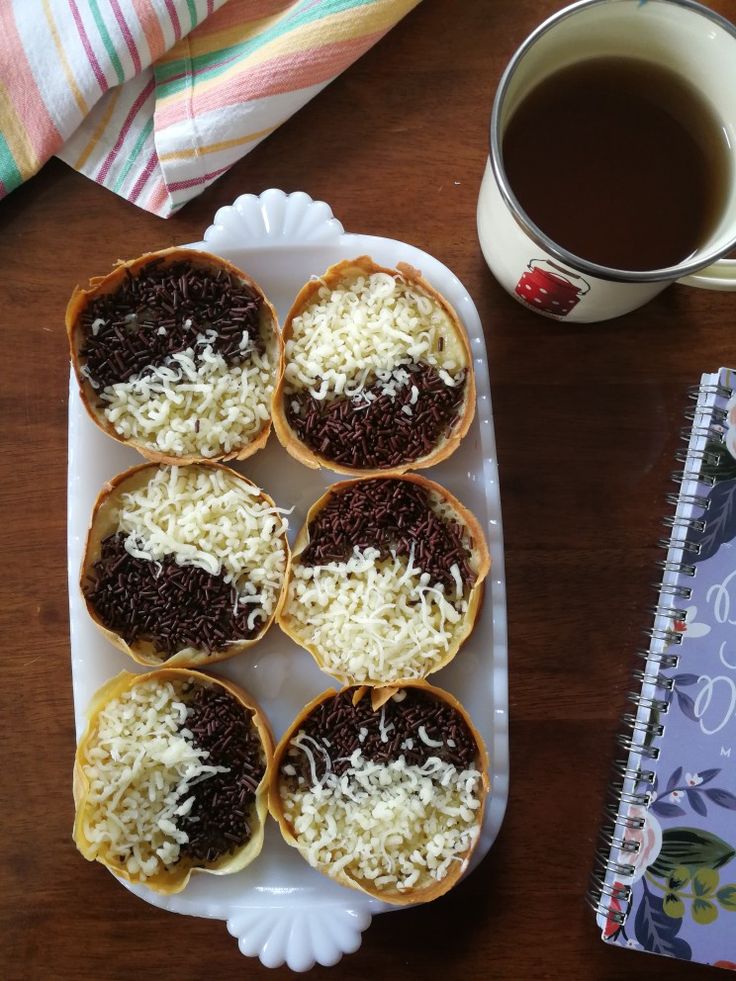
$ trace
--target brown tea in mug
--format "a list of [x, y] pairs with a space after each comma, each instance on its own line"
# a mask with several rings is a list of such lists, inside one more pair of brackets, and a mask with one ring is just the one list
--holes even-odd
[[627, 270], [653, 270], [676, 265], [692, 255], [709, 237], [724, 209], [732, 158], [721, 122], [708, 102], [692, 85], [667, 68], [634, 58], [604, 57], [582, 61], [551, 74], [522, 100], [509, 122], [503, 140], [503, 160], [509, 183], [524, 211], [550, 239], [579, 257], [609, 267]]

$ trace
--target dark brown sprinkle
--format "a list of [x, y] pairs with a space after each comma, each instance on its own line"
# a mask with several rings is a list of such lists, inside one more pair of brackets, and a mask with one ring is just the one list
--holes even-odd
[[189, 813], [178, 819], [178, 828], [188, 834], [190, 840], [181, 847], [180, 857], [199, 863], [211, 863], [249, 841], [252, 833], [251, 825], [256, 791], [265, 771], [265, 757], [260, 738], [253, 722], [253, 712], [238, 702], [233, 695], [218, 686], [194, 684], [187, 700], [188, 714], [184, 726], [192, 733], [194, 746], [209, 751], [205, 763], [228, 767], [228, 772], [211, 775], [193, 785], [189, 794], [195, 798]]
[[447, 519], [437, 513], [425, 488], [411, 481], [398, 478], [376, 478], [358, 481], [332, 494], [328, 502], [309, 524], [310, 541], [300, 558], [302, 565], [313, 566], [346, 561], [356, 547], [362, 550], [371, 547], [378, 549], [383, 559], [393, 552], [407, 558], [413, 550], [414, 563], [424, 572], [428, 573], [433, 584], [441, 583], [450, 597], [455, 596], [456, 582], [449, 570], [456, 563], [464, 586], [472, 586], [476, 578], [469, 565], [470, 549], [465, 545], [462, 525]]
[[[327, 769], [328, 758], [332, 772], [340, 776], [351, 766], [350, 757], [359, 748], [364, 758], [381, 764], [403, 757], [408, 766], [421, 766], [431, 757], [437, 757], [461, 770], [467, 769], [477, 757], [478, 749], [475, 739], [462, 716], [455, 708], [431, 694], [414, 688], [404, 689], [405, 697], [400, 701], [390, 699], [380, 710], [372, 710], [370, 696], [366, 695], [354, 706], [351, 700], [356, 689], [350, 688], [321, 703], [303, 723], [299, 731], [318, 743], [319, 749], [308, 743], [316, 765], [317, 778], [321, 780]], [[292, 746], [283, 757], [280, 767], [280, 778], [291, 790], [298, 786], [300, 776], [308, 786], [314, 783], [308, 756], [292, 742]], [[423, 726], [428, 739], [443, 744], [438, 747], [429, 746], [421, 738], [418, 729]], [[284, 773], [284, 766], [294, 766], [296, 774]], [[360, 739], [361, 730], [365, 730], [364, 739]], [[406, 746], [406, 740], [412, 740], [412, 746]]]
[[[307, 390], [286, 396], [286, 418], [298, 439], [325, 459], [351, 467], [369, 469], [390, 468], [425, 457], [434, 450], [441, 439], [453, 430], [462, 410], [465, 393], [465, 371], [458, 374], [455, 387], [448, 386], [433, 367], [424, 363], [408, 363], [399, 366], [411, 374], [410, 380], [395, 391], [395, 395], [381, 394], [381, 384], [376, 381], [364, 390], [376, 396], [374, 402], [340, 396], [330, 400], [317, 401]], [[417, 401], [411, 404], [413, 386], [418, 390]], [[403, 406], [410, 407], [412, 415], [402, 412]]]
[[104, 626], [123, 637], [128, 644], [143, 640], [150, 641], [163, 659], [188, 646], [211, 653], [224, 649], [230, 641], [252, 638], [263, 625], [257, 620], [250, 629], [246, 621], [254, 608], [252, 604], [242, 605], [235, 615], [236, 589], [220, 575], [214, 575], [198, 567], [178, 565], [173, 556], [165, 556], [159, 563], [134, 557], [124, 548], [125, 536], [119, 533], [110, 536], [101, 543], [101, 553], [84, 588], [85, 595]]
[[[115, 292], [94, 297], [79, 317], [83, 335], [80, 358], [86, 374], [97, 389], [128, 380], [146, 368], [163, 364], [169, 356], [197, 346], [197, 337], [215, 331], [212, 346], [231, 367], [243, 363], [253, 350], [263, 353], [264, 343], [260, 327], [261, 296], [223, 269], [213, 270], [197, 268], [184, 261], [165, 266], [159, 258], [148, 264], [135, 277], [129, 273]], [[240, 349], [244, 334], [251, 342]], [[96, 320], [101, 322], [96, 333], [91, 329]]]

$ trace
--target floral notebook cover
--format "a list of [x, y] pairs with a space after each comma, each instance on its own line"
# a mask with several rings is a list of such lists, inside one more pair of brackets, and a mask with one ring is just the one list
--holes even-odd
[[725, 368], [702, 377], [686, 435], [688, 441], [673, 518], [656, 615], [642, 669], [636, 673], [642, 688], [634, 699], [638, 708], [624, 719], [627, 729], [619, 741], [629, 752], [616, 766], [620, 778], [615, 785], [595, 901], [604, 940], [613, 944], [736, 970], [736, 371]]

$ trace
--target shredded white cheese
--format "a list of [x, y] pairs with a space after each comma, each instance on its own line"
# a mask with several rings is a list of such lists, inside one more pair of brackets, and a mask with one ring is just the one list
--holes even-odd
[[348, 562], [337, 562], [311, 567], [295, 562], [284, 612], [301, 640], [316, 649], [326, 670], [360, 681], [388, 682], [401, 678], [422, 678], [440, 661], [459, 635], [467, 608], [467, 599], [450, 602], [441, 585], [429, 585], [430, 577], [414, 564], [413, 557], [392, 556], [381, 560], [378, 549], [370, 547], [362, 551], [356, 548]]
[[190, 811], [194, 799], [189, 792], [193, 784], [228, 769], [207, 764], [208, 751], [194, 748], [191, 733], [185, 727], [187, 708], [170, 682], [150, 681], [137, 685], [106, 705], [97, 717], [95, 731], [81, 765], [89, 784], [83, 833], [97, 854], [103, 853], [121, 860], [130, 874], [144, 880], [177, 861], [181, 845], [188, 841], [188, 835], [177, 827], [177, 819]]
[[222, 470], [194, 465], [185, 467], [158, 467], [149, 481], [137, 490], [121, 493], [118, 507], [117, 530], [125, 535], [125, 549], [135, 557], [157, 562], [169, 554], [181, 565], [195, 565], [234, 584], [239, 593], [238, 603], [253, 605], [255, 614], [265, 620], [272, 614], [280, 594], [286, 569], [286, 547], [284, 538], [288, 525], [283, 509], [272, 506], [258, 488], [235, 480]]
[[[320, 781], [314, 778], [309, 786], [302, 777], [293, 791], [282, 787], [283, 809], [310, 864], [334, 875], [343, 871], [379, 890], [389, 888], [403, 891], [418, 889], [445, 878], [455, 862], [462, 862], [479, 835], [478, 811], [480, 807], [481, 773], [474, 767], [462, 771], [436, 757], [431, 757], [421, 766], [407, 764], [403, 756], [386, 764], [365, 760], [359, 747], [351, 756], [350, 767], [339, 777], [330, 767]], [[300, 732], [293, 742], [303, 750], [304, 732]]]
[[458, 372], [467, 367], [466, 356], [449, 316], [439, 304], [396, 277], [383, 273], [374, 273], [369, 276], [358, 276], [331, 289], [323, 285], [305, 310], [293, 320], [293, 334], [286, 344], [285, 380], [288, 394], [306, 388], [318, 400], [344, 395], [354, 399], [377, 377], [384, 392], [390, 395], [410, 380], [410, 374], [400, 366], [409, 362], [425, 362], [442, 371], [445, 383], [454, 387]]
[[164, 365], [148, 367], [127, 381], [106, 386], [99, 395], [106, 404], [103, 413], [121, 437], [140, 441], [147, 448], [174, 456], [197, 455], [207, 459], [232, 452], [252, 441], [268, 422], [278, 360], [275, 351], [268, 349], [262, 355], [253, 351], [241, 366], [229, 366], [221, 355], [208, 343], [200, 350], [189, 349], [169, 356]]
[[444, 745], [441, 740], [433, 740], [427, 735], [425, 727], [424, 725], [418, 727], [417, 733], [421, 741], [426, 745], [432, 748], [438, 748]]

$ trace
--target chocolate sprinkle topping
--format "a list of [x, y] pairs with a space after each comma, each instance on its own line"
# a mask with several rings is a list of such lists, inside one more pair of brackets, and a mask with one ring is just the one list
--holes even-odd
[[100, 389], [119, 382], [125, 382], [148, 367], [163, 365], [169, 356], [196, 347], [198, 336], [214, 330], [212, 346], [231, 367], [243, 363], [253, 349], [262, 354], [265, 345], [260, 330], [261, 297], [253, 290], [223, 269], [213, 270], [197, 268], [183, 261], [163, 266], [160, 258], [145, 266], [137, 275], [128, 274], [115, 292], [94, 297], [82, 313], [80, 319], [84, 338], [80, 353], [82, 363], [94, 387]]
[[[441, 439], [452, 431], [462, 410], [465, 391], [465, 372], [461, 373], [454, 388], [446, 385], [435, 368], [425, 363], [410, 363], [401, 365], [411, 376], [409, 382], [398, 388], [394, 396], [382, 393], [381, 384], [377, 382], [366, 388], [361, 399], [339, 396], [331, 400], [318, 401], [306, 390], [286, 396], [286, 419], [297, 437], [311, 449], [325, 459], [350, 467], [370, 469], [390, 468], [425, 457], [433, 451]], [[374, 401], [368, 402], [364, 398], [366, 391], [376, 396]], [[411, 403], [413, 386], [419, 391], [415, 403]]]
[[225, 854], [246, 843], [252, 835], [251, 823], [256, 790], [265, 772], [265, 756], [260, 738], [253, 722], [253, 713], [228, 692], [218, 686], [195, 684], [188, 702], [188, 715], [184, 726], [193, 734], [195, 747], [209, 751], [208, 764], [229, 767], [228, 772], [214, 774], [193, 785], [191, 793], [195, 800], [188, 814], [179, 820], [178, 827], [189, 835], [189, 842], [182, 845], [180, 856], [198, 862], [212, 863]]
[[234, 613], [237, 591], [219, 575], [214, 575], [196, 566], [181, 566], [171, 557], [164, 557], [159, 563], [134, 557], [124, 548], [125, 536], [119, 533], [110, 536], [101, 543], [101, 556], [94, 564], [94, 574], [89, 577], [84, 592], [103, 624], [131, 644], [138, 640], [149, 640], [162, 657], [169, 657], [188, 646], [211, 653], [224, 649], [229, 642], [253, 637], [263, 625], [258, 621], [249, 629], [247, 621], [254, 608], [252, 604], [243, 605]]
[[[405, 696], [401, 702], [391, 698], [380, 710], [372, 710], [370, 696], [366, 695], [354, 706], [351, 701], [356, 688], [349, 688], [321, 703], [303, 723], [299, 731], [314, 740], [322, 750], [314, 752], [317, 776], [321, 780], [327, 769], [327, 758], [333, 772], [340, 776], [351, 766], [349, 757], [359, 748], [364, 758], [379, 763], [386, 763], [403, 756], [408, 765], [422, 766], [430, 757], [437, 757], [461, 770], [468, 768], [477, 757], [478, 749], [476, 742], [464, 719], [456, 709], [427, 692], [414, 688], [402, 689]], [[289, 789], [295, 789], [300, 775], [309, 786], [313, 782], [308, 758], [300, 748], [292, 745], [283, 758], [280, 767], [280, 777]], [[418, 732], [421, 726], [427, 739], [443, 744], [438, 747], [427, 745]], [[284, 773], [284, 766], [295, 767], [296, 774]]]
[[408, 557], [413, 549], [414, 564], [428, 574], [432, 583], [441, 583], [449, 596], [454, 596], [457, 584], [449, 569], [456, 563], [464, 586], [471, 587], [477, 578], [469, 566], [470, 552], [463, 540], [464, 527], [460, 524], [446, 519], [434, 510], [429, 494], [423, 487], [411, 481], [398, 478], [375, 478], [356, 482], [332, 494], [328, 502], [309, 524], [310, 542], [299, 559], [304, 566], [318, 566], [333, 562], [344, 562], [352, 555], [354, 548], [376, 547], [384, 558], [394, 552], [398, 555]]

